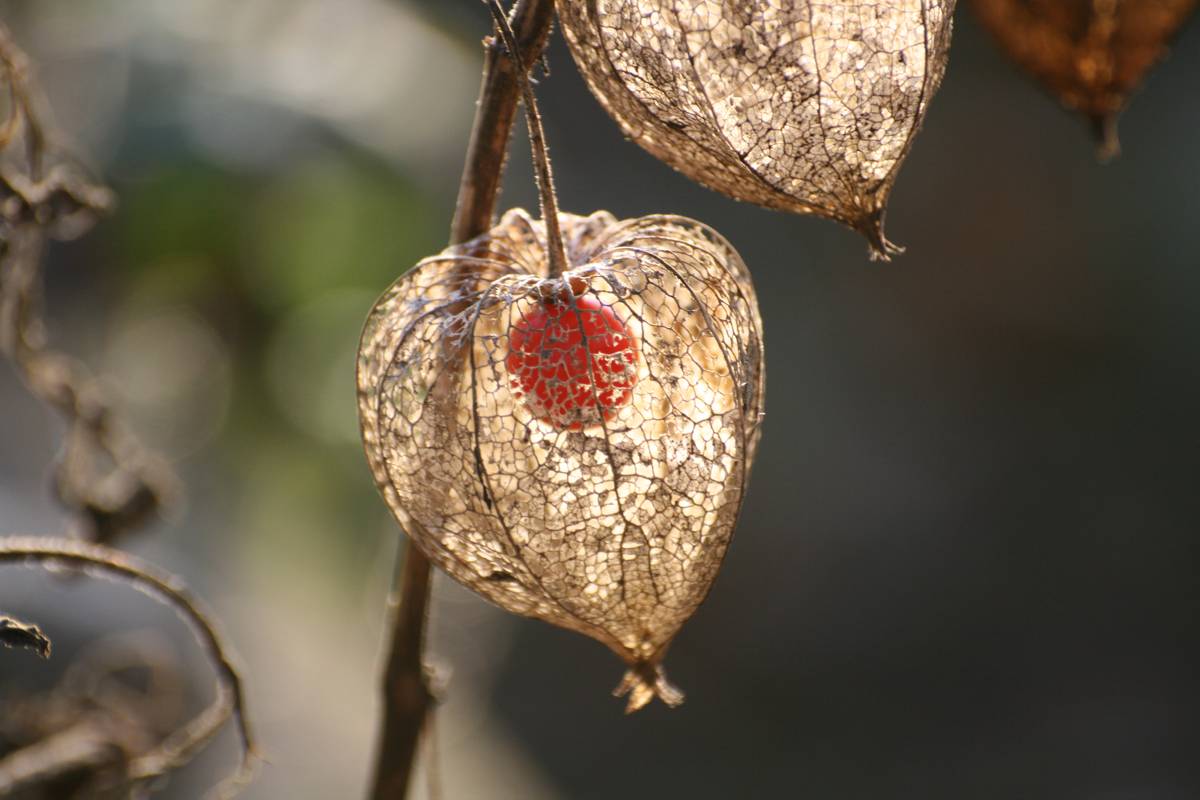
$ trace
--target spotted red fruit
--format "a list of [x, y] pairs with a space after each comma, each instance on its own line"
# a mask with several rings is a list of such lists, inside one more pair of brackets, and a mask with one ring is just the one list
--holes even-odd
[[636, 379], [637, 343], [612, 308], [590, 295], [574, 298], [569, 296], [545, 300], [513, 323], [509, 335], [509, 351], [505, 361], [513, 389], [536, 418], [564, 430], [579, 431], [585, 427], [611, 421], [619, 409], [629, 402]]

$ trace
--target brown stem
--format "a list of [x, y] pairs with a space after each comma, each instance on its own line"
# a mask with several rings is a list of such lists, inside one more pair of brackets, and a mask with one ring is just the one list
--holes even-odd
[[[422, 658], [431, 582], [431, 563], [409, 538], [405, 539], [398, 553], [401, 565], [390, 605], [395, 608], [383, 685], [384, 715], [370, 795], [371, 800], [403, 800], [408, 793], [417, 747], [432, 701]], [[497, 42], [487, 39], [482, 84], [450, 234], [450, 244], [462, 243], [483, 233], [491, 228], [520, 89], [515, 65]], [[510, 23], [517, 36], [518, 49], [530, 62], [537, 62], [545, 46], [553, 18], [553, 0], [516, 0]]]
[[[178, 493], [176, 478], [164, 461], [146, 450], [116, 418], [101, 386], [81, 362], [48, 348], [42, 304], [42, 255], [48, 237], [71, 238], [113, 206], [112, 192], [87, 178], [59, 153], [51, 160], [47, 148], [53, 136], [38, 112], [45, 105], [36, 83], [28, 79], [28, 60], [0, 22], [0, 78], [7, 81], [11, 104], [0, 137], [0, 194], [5, 200], [0, 219], [0, 355], [10, 359], [32, 394], [64, 417], [69, 429], [54, 475], [59, 501], [77, 513], [89, 539], [110, 544], [122, 534], [146, 522]], [[25, 163], [6, 155], [19, 144], [24, 144]]]
[[40, 788], [45, 793], [59, 781], [69, 776], [98, 774], [112, 771], [119, 766], [124, 754], [109, 732], [103, 729], [104, 720], [94, 714], [82, 718], [67, 728], [5, 755], [0, 761], [0, 791], [6, 796], [27, 792], [33, 797]]
[[[31, 564], [49, 567], [66, 565], [134, 587], [176, 611], [189, 625], [218, 675], [218, 696], [206, 709], [149, 753], [138, 758], [130, 767], [130, 777], [137, 783], [153, 781], [190, 760], [193, 755], [216, 735], [230, 717], [234, 718], [241, 744], [241, 758], [237, 771], [218, 788], [222, 797], [230, 797], [251, 778], [259, 756], [256, 743], [245, 708], [245, 694], [241, 675], [212, 617], [184, 587], [177, 576], [161, 572], [119, 551], [98, 545], [57, 538], [12, 537], [0, 537], [0, 565]], [[7, 768], [0, 771], [0, 796], [7, 796], [7, 785], [12, 777]]]
[[46, 137], [38, 115], [34, 112], [31, 88], [26, 84], [27, 62], [25, 55], [15, 44], [7, 27], [0, 21], [0, 65], [7, 74], [12, 105], [9, 130], [0, 139], [5, 146], [15, 131], [23, 124], [26, 137], [27, 162], [31, 180], [36, 183], [42, 179], [42, 166]]
[[37, 625], [26, 623], [0, 613], [0, 645], [9, 648], [25, 649], [33, 652], [45, 659], [50, 657], [52, 646], [51, 642], [40, 629]]
[[[500, 43], [485, 39], [485, 61], [480, 97], [466, 156], [450, 238], [451, 244], [461, 243], [487, 231], [491, 227], [520, 90], [514, 65]], [[517, 0], [510, 21], [527, 64], [536, 63], [544, 49], [553, 17], [553, 0]]]
[[541, 214], [546, 230], [547, 247], [550, 275], [557, 277], [565, 271], [567, 264], [558, 218], [558, 206], [542, 121], [528, 72], [528, 63], [512, 29], [504, 15], [498, 0], [485, 0], [491, 12], [502, 41], [516, 68], [526, 112], [527, 125], [540, 200]]
[[383, 689], [385, 712], [384, 725], [377, 755], [371, 796], [373, 800], [399, 800], [406, 797], [418, 744], [432, 700], [422, 657], [432, 576], [431, 564], [409, 537], [402, 543], [400, 573], [396, 578], [397, 586], [389, 603], [394, 615], [388, 659], [384, 672]]

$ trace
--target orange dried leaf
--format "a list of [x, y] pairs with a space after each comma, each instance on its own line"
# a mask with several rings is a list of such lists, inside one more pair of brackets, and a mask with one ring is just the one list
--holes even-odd
[[1120, 152], [1116, 132], [1116, 119], [1151, 67], [1167, 53], [1167, 45], [1196, 7], [1198, 0], [974, 0], [975, 12], [1009, 56], [1069, 108], [1086, 116], [1096, 132], [1100, 156], [1105, 159]]

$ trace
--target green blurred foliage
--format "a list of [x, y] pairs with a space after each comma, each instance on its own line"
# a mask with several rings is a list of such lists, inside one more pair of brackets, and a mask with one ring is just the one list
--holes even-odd
[[[214, 451], [230, 492], [223, 497], [251, 563], [272, 563], [266, 554], [279, 548], [312, 548], [361, 572], [362, 560], [375, 556], [371, 539], [361, 532], [383, 518], [360, 453], [353, 388], [354, 359], [361, 322], [378, 292], [421, 258], [440, 249], [445, 227], [431, 218], [436, 204], [405, 176], [354, 151], [326, 149], [265, 177], [231, 171], [200, 159], [186, 158], [161, 165], [116, 185], [122, 199], [121, 213], [98, 233], [109, 239], [100, 246], [122, 270], [118, 318], [167, 307], [189, 308], [206, 320], [225, 344], [234, 375], [231, 407]], [[346, 547], [348, 535], [363, 548]]]

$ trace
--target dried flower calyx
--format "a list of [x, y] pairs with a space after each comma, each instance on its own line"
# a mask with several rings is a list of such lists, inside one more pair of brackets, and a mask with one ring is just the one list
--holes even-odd
[[878, 257], [899, 251], [882, 234], [885, 207], [895, 176], [944, 73], [948, 53], [954, 0], [872, 0], [863, 3], [742, 0], [559, 0], [560, 18], [574, 57], [591, 89], [625, 133], [652, 154], [697, 181], [737, 199], [774, 208], [832, 218], [864, 233]]
[[710, 589], [733, 531], [759, 434], [763, 379], [761, 324], [749, 275], [732, 246], [708, 227], [678, 216], [651, 216], [619, 222], [606, 212], [559, 216], [569, 269], [550, 275], [545, 225], [514, 209], [486, 235], [426, 260], [396, 282], [372, 309], [363, 334], [358, 371], [360, 418], [370, 466], [392, 512], [425, 553], [452, 577], [508, 610], [583, 633], [612, 648], [630, 667], [621, 688], [633, 711], [657, 696], [673, 705], [683, 697], [666, 683], [659, 665], [670, 642]]
[[1095, 129], [1101, 158], [1114, 157], [1119, 151], [1115, 124], [1131, 93], [1140, 85], [1149, 69], [1166, 54], [1168, 44], [1197, 6], [1197, 0], [973, 0], [976, 13], [1010, 57], [1054, 94], [1064, 105], [1083, 114]]

